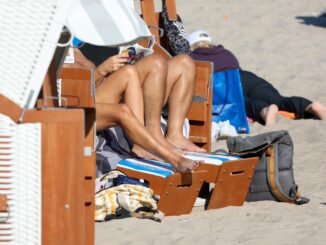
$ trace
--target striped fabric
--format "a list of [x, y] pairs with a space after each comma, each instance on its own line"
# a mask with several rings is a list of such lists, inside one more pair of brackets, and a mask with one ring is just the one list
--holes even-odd
[[129, 158], [129, 159], [122, 160], [116, 165], [123, 168], [132, 170], [149, 174], [158, 176], [164, 178], [166, 178], [175, 172], [173, 168], [172, 165], [168, 164], [169, 163], [160, 162], [152, 160], [138, 159], [133, 159]]
[[240, 159], [240, 157], [230, 156], [231, 155], [217, 154], [202, 153], [194, 152], [188, 152], [183, 156], [186, 158], [194, 160], [204, 160], [205, 162], [205, 164], [220, 165], [221, 165], [225, 162], [236, 160]]
[[[153, 160], [135, 159], [128, 159], [122, 160], [116, 165], [122, 168], [129, 169], [134, 171], [141, 172], [149, 174], [158, 176], [164, 178], [168, 177], [175, 172], [174, 168], [171, 164], [157, 161]], [[212, 154], [192, 152], [187, 152], [183, 157], [194, 160], [204, 160], [206, 164], [221, 165], [225, 162], [233, 160], [237, 160], [241, 158], [232, 156], [219, 154]]]
[[131, 213], [136, 212], [138, 208], [147, 207], [154, 212], [158, 211], [157, 210], [157, 205], [156, 201], [153, 197], [153, 191], [152, 189], [137, 185], [125, 184], [113, 187], [101, 191], [95, 195], [95, 204], [96, 208], [95, 213], [95, 221], [104, 221], [108, 218], [106, 216], [113, 217], [119, 213], [121, 207]]

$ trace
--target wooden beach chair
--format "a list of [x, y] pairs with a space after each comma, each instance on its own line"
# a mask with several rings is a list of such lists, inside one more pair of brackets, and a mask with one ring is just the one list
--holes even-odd
[[[204, 181], [205, 170], [197, 171], [191, 174], [183, 175], [174, 172], [172, 166], [168, 164], [156, 162], [157, 163], [165, 166], [169, 166], [167, 170], [163, 171], [164, 173], [158, 176], [154, 171], [161, 168], [160, 166], [155, 167], [155, 162], [143, 160], [130, 159], [118, 165], [118, 169], [124, 172], [126, 175], [141, 179], [146, 179], [150, 184], [150, 188], [153, 188], [155, 194], [161, 197], [158, 205], [160, 210], [167, 215], [178, 215], [190, 213]], [[75, 106], [84, 104], [88, 105], [82, 98], [80, 90], [83, 88], [75, 89], [74, 87], [78, 83], [82, 82], [83, 77], [83, 68], [79, 68], [69, 65], [70, 66], [65, 65], [65, 68], [61, 71], [62, 77], [62, 98], [66, 97], [68, 102], [68, 106]], [[144, 165], [148, 167], [149, 163], [153, 165], [146, 171], [135, 171], [129, 168], [124, 168], [123, 163], [129, 163], [127, 162], [134, 163], [133, 166], [136, 166], [135, 161], [140, 165]], [[80, 63], [83, 61], [77, 59], [81, 56], [75, 55], [76, 63]], [[86, 82], [84, 86], [91, 88], [90, 84]], [[68, 74], [74, 80], [67, 79]]]
[[192, 185], [190, 185], [189, 178], [173, 172], [173, 168], [170, 164], [151, 160], [145, 160], [129, 159], [118, 162], [117, 168], [129, 176], [148, 181], [155, 194], [160, 196], [159, 207], [166, 215], [177, 215], [190, 213], [194, 204], [196, 198], [199, 193], [199, 189], [204, 182], [212, 184], [213, 188], [208, 199], [207, 209], [211, 209], [220, 208], [228, 206], [241, 206], [244, 202], [259, 158], [254, 158], [240, 159], [242, 158], [226, 155], [196, 153], [190, 152], [185, 154], [185, 157], [194, 160], [203, 160], [206, 162], [193, 172]]
[[149, 183], [149, 187], [153, 189], [155, 195], [159, 196], [158, 207], [166, 216], [188, 214], [191, 212], [197, 197], [204, 182], [204, 176], [207, 174], [205, 170], [195, 171], [188, 174], [184, 174], [176, 173], [171, 165], [167, 163], [152, 160], [136, 159], [126, 159], [120, 161], [117, 166], [117, 169], [129, 176], [140, 179], [144, 179]]
[[213, 154], [189, 152], [185, 154], [185, 157], [195, 160], [204, 160], [205, 164], [201, 165], [197, 170], [205, 170], [208, 172], [204, 177], [204, 181], [214, 187], [213, 188], [208, 199], [207, 209], [214, 209], [229, 206], [241, 206], [245, 201], [248, 191], [256, 166], [258, 162], [258, 158], [250, 158], [244, 159], [224, 154]]
[[[15, 43], [4, 43], [16, 48], [16, 55], [4, 55], [0, 61], [0, 68], [2, 76], [0, 80], [0, 135], [0, 194], [4, 195], [6, 209], [0, 215], [7, 218], [0, 223], [0, 242], [7, 242], [11, 244], [70, 244], [94, 244], [94, 186], [95, 164], [94, 145], [91, 138], [95, 118], [95, 111], [91, 96], [80, 95], [80, 101], [89, 100], [88, 108], [94, 116], [85, 118], [86, 113], [84, 109], [86, 102], [81, 107], [67, 100], [66, 107], [58, 107], [56, 80], [59, 69], [59, 63], [53, 59], [53, 54], [57, 55], [56, 45], [63, 26], [61, 18], [65, 18], [71, 1], [50, 1], [46, 4], [31, 4], [3, 5], [4, 11], [9, 8], [15, 11], [19, 15], [11, 15], [15, 18], [19, 17], [20, 22], [8, 20], [13, 25], [2, 33], [7, 37], [15, 36], [14, 40], [3, 39]], [[30, 29], [33, 25], [33, 35], [23, 32]], [[35, 105], [38, 95], [42, 98], [35, 109]], [[90, 84], [90, 70], [88, 76], [83, 79]], [[87, 94], [91, 94], [91, 86], [87, 86]], [[78, 92], [83, 84], [74, 87]], [[57, 58], [64, 59], [61, 53]], [[32, 12], [34, 19], [29, 19]], [[12, 29], [16, 33], [9, 33]], [[18, 32], [24, 36], [17, 36]]]
[[[190, 110], [187, 116], [190, 121], [190, 140], [208, 151], [211, 151], [211, 132], [212, 110], [212, 81], [213, 65], [209, 62], [195, 61], [197, 74], [196, 77], [196, 83], [195, 92]], [[151, 27], [159, 27], [159, 12], [155, 12], [154, 0], [140, 0], [142, 16], [147, 25]], [[156, 43], [154, 46], [154, 51], [160, 53], [169, 60], [171, 56], [164, 45], [164, 40], [159, 38], [160, 34], [158, 28], [150, 28], [152, 34], [156, 36]], [[177, 19], [175, 0], [167, 0], [167, 6], [170, 19]], [[146, 42], [142, 44], [146, 46]]]
[[[83, 147], [82, 160], [79, 165], [83, 165], [78, 170], [83, 176], [84, 200], [84, 213], [86, 221], [83, 228], [85, 237], [85, 244], [93, 244], [94, 240], [94, 222], [95, 198], [94, 194], [95, 184], [95, 164], [96, 160], [95, 147], [95, 135], [96, 131], [95, 122], [95, 92], [92, 69], [78, 66], [74, 64], [69, 65], [63, 64], [68, 48], [57, 47], [54, 57], [45, 80], [42, 87], [42, 99], [38, 99], [38, 109], [45, 109], [49, 107], [68, 109], [78, 109], [82, 110], [84, 115], [82, 121], [83, 127], [83, 134], [82, 143]], [[66, 42], [69, 37], [66, 33], [62, 33], [59, 42]]]
[[[206, 164], [202, 165], [199, 169], [207, 170], [208, 174], [205, 177], [205, 182], [215, 184], [207, 209], [222, 207], [232, 205], [242, 205], [245, 199], [258, 158], [223, 161], [219, 165], [209, 164], [211, 161], [205, 158]], [[202, 144], [207, 151], [210, 151], [212, 110], [212, 83], [213, 65], [208, 62], [196, 61], [197, 72], [196, 81], [196, 88], [195, 93], [190, 111], [188, 115], [191, 124], [190, 133], [190, 138], [193, 142]], [[146, 23], [150, 26], [159, 27], [160, 13], [155, 11], [154, 0], [140, 0], [142, 16]], [[160, 44], [164, 45], [164, 39], [159, 39], [159, 30], [155, 28], [151, 28], [152, 34], [156, 36], [156, 44], [153, 49], [169, 58], [169, 53]], [[176, 5], [174, 0], [166, 0], [169, 18], [177, 20]], [[201, 155], [199, 159], [203, 160], [204, 155]]]

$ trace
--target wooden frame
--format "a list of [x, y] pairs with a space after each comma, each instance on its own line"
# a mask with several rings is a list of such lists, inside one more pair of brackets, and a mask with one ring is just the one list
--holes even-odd
[[94, 228], [95, 196], [94, 192], [95, 188], [96, 156], [95, 147], [95, 136], [96, 132], [95, 121], [96, 117], [95, 102], [95, 90], [93, 78], [93, 72], [91, 69], [75, 67], [64, 67], [61, 71], [61, 94], [62, 98], [66, 99], [66, 103], [67, 108], [79, 108], [83, 109], [85, 116], [84, 124], [85, 126], [83, 143], [84, 151], [83, 159], [84, 165], [84, 180], [85, 198], [84, 202], [85, 218], [86, 222], [84, 228], [85, 240], [85, 244], [94, 244], [95, 237]]
[[205, 170], [197, 171], [187, 174], [175, 173], [166, 178], [161, 177], [154, 175], [124, 168], [118, 165], [117, 169], [129, 176], [140, 179], [143, 179], [149, 182], [149, 187], [154, 190], [154, 194], [160, 197], [158, 204], [159, 210], [163, 212], [167, 216], [187, 214], [191, 213], [193, 207], [197, 197], [204, 182], [204, 176], [207, 174]]
[[[80, 109], [51, 109], [47, 110], [27, 110], [22, 118], [21, 123], [41, 123], [42, 133], [42, 216], [42, 243], [47, 244], [67, 244], [71, 245], [84, 244], [92, 244], [95, 242], [85, 243], [85, 226], [89, 223], [86, 219], [84, 204], [86, 199], [87, 191], [84, 187], [84, 169], [83, 160], [84, 124], [84, 111]], [[13, 113], [1, 110], [1, 113], [10, 117], [15, 121], [17, 110], [21, 115], [22, 109], [12, 104]], [[1, 100], [8, 101], [3, 95], [0, 95]], [[93, 224], [93, 214], [91, 220]], [[95, 189], [92, 189], [92, 195]]]
[[242, 206], [245, 200], [249, 189], [249, 187], [259, 158], [248, 158], [246, 159], [232, 160], [225, 162], [221, 165], [210, 164], [208, 160], [191, 174], [182, 175], [178, 173], [173, 174], [166, 178], [161, 177], [154, 174], [150, 174], [124, 167], [118, 164], [117, 169], [131, 177], [148, 181], [155, 194], [161, 196], [158, 205], [160, 210], [168, 216], [186, 214], [190, 213], [201, 188], [204, 183], [215, 184], [208, 199], [207, 209], [214, 209], [229, 206]]
[[[83, 227], [83, 231], [85, 244], [94, 244], [95, 237], [94, 228], [95, 196], [94, 192], [95, 188], [95, 168], [96, 164], [95, 139], [96, 130], [95, 125], [96, 114], [95, 107], [95, 91], [93, 77], [93, 70], [89, 68], [85, 68], [74, 64], [70, 65], [63, 65], [62, 69], [58, 71], [58, 70], [53, 61], [50, 66], [49, 71], [45, 77], [42, 89], [42, 98], [38, 102], [38, 108], [49, 107], [59, 107], [56, 85], [56, 72], [60, 73], [61, 85], [61, 100], [63, 109], [72, 108], [77, 109], [81, 109], [85, 115], [83, 120], [81, 122], [84, 126], [82, 144], [83, 142], [82, 153], [83, 159], [79, 163], [84, 162], [83, 170], [79, 169], [78, 171], [83, 174], [84, 181], [82, 185], [84, 189], [84, 197], [83, 202], [84, 208], [84, 212], [83, 216], [85, 221]], [[56, 50], [59, 52], [63, 50]]]
[[242, 206], [246, 198], [252, 178], [258, 162], [258, 158], [246, 158], [248, 159], [233, 160], [225, 162], [222, 165], [218, 166], [210, 164], [204, 164], [199, 167], [198, 170], [204, 170], [208, 172], [204, 177], [204, 181], [207, 183], [214, 184], [215, 185], [210, 195], [208, 204], [206, 209], [213, 209], [220, 208], [228, 206]]

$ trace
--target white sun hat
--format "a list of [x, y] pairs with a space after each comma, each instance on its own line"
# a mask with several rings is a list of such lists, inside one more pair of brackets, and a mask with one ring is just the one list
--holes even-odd
[[206, 41], [210, 43], [212, 43], [212, 39], [208, 32], [207, 32], [203, 30], [198, 30], [193, 32], [188, 36], [188, 38], [187, 39], [190, 45], [191, 46], [196, 43], [202, 41]]

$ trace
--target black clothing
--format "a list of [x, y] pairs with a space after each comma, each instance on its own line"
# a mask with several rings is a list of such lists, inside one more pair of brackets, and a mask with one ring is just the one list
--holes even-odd
[[306, 98], [294, 96], [290, 97], [285, 97], [280, 94], [272, 85], [262, 78], [258, 77], [254, 73], [242, 70], [240, 70], [240, 74], [245, 100], [245, 104], [246, 110], [248, 117], [252, 118], [261, 122], [262, 122], [262, 118], [260, 117], [260, 113], [262, 109], [272, 104], [276, 104], [280, 111], [284, 111], [291, 112], [295, 113], [299, 118], [311, 118], [311, 114], [304, 111], [312, 102]]
[[[245, 99], [245, 105], [247, 116], [262, 123], [264, 122], [260, 115], [262, 109], [272, 104], [276, 104], [280, 110], [295, 113], [300, 118], [311, 118], [312, 114], [305, 112], [305, 108], [313, 102], [302, 97], [293, 96], [291, 97], [284, 97], [269, 83], [265, 80], [248, 71], [244, 71], [240, 69], [240, 76], [243, 92]], [[218, 45], [212, 48], [198, 48], [189, 55], [197, 60], [214, 62], [214, 71], [219, 71], [234, 68], [240, 68], [237, 58], [231, 52], [220, 45]]]
[[104, 61], [110, 57], [119, 53], [119, 48], [117, 47], [96, 46], [90, 44], [84, 43], [79, 49], [87, 59], [91, 61], [97, 66], [104, 62]]

